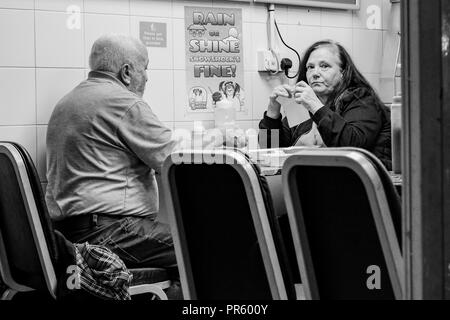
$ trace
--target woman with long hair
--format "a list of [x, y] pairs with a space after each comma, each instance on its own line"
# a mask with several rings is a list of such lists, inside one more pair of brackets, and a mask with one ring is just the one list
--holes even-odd
[[[259, 128], [267, 130], [267, 146], [270, 147], [271, 133], [275, 130], [279, 130], [279, 147], [314, 145], [325, 147], [357, 147], [365, 149], [371, 152], [381, 160], [388, 170], [391, 170], [391, 134], [390, 111], [382, 102], [377, 94], [356, 67], [345, 48], [338, 43], [331, 40], [323, 40], [313, 44], [306, 51], [300, 65], [299, 76], [295, 86], [281, 85], [276, 87], [270, 95], [268, 108], [259, 124]], [[290, 128], [287, 119], [281, 117], [281, 104], [276, 100], [280, 97], [294, 98], [299, 107], [306, 108], [310, 115], [310, 119]]]

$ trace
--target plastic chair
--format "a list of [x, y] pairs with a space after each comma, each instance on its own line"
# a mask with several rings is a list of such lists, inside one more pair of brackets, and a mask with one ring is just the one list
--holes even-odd
[[234, 299], [295, 299], [295, 291], [283, 243], [277, 223], [268, 189], [264, 179], [259, 175], [258, 168], [243, 154], [233, 150], [221, 149], [212, 151], [183, 150], [182, 153], [174, 153], [166, 159], [162, 172], [162, 180], [167, 202], [168, 218], [171, 225], [182, 288], [186, 299], [206, 299], [211, 300]]
[[282, 169], [283, 189], [300, 272], [304, 285], [306, 299], [403, 299], [403, 260], [400, 247], [401, 231], [401, 210], [399, 198], [384, 166], [369, 152], [356, 148], [327, 148], [304, 150], [286, 159]]
[[[49, 294], [56, 299], [57, 295], [57, 277], [55, 273], [55, 266], [58, 262], [58, 249], [52, 224], [47, 209], [38, 175], [32, 160], [27, 151], [18, 144], [10, 142], [0, 142], [0, 272], [3, 281], [8, 288], [2, 295], [1, 300], [11, 300], [17, 292], [36, 291]], [[144, 269], [129, 269], [133, 275], [133, 280], [129, 288], [130, 295], [145, 293], [150, 293], [162, 300], [166, 301], [167, 297], [163, 290], [170, 286], [166, 271], [158, 268], [146, 268]]]

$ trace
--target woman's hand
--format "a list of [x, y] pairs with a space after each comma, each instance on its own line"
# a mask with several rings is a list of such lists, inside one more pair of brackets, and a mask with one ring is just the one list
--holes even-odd
[[311, 87], [304, 81], [301, 81], [295, 85], [294, 94], [295, 101], [299, 104], [303, 105], [307, 110], [313, 114], [322, 107], [324, 106], [315, 93]]
[[275, 119], [279, 118], [280, 114], [281, 104], [277, 101], [278, 97], [282, 97], [291, 98], [293, 93], [293, 88], [290, 86], [286, 84], [282, 85], [280, 85], [274, 88], [272, 92], [269, 97], [269, 103], [268, 107], [267, 116], [268, 116]]

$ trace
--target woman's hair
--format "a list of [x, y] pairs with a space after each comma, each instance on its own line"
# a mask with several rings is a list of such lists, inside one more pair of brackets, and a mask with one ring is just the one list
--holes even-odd
[[307, 70], [307, 63], [312, 52], [321, 47], [332, 47], [337, 51], [340, 62], [340, 64], [342, 75], [342, 81], [336, 86], [334, 92], [328, 97], [328, 102], [332, 101], [334, 105], [342, 93], [347, 89], [353, 87], [364, 87], [382, 104], [381, 100], [369, 83], [356, 67], [350, 56], [343, 46], [332, 40], [322, 40], [311, 45], [305, 52], [299, 68], [299, 74], [297, 82], [302, 81], [307, 82], [306, 74]]

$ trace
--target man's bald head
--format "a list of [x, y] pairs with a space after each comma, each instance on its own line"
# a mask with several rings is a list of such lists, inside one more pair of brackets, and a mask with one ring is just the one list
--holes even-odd
[[145, 64], [148, 57], [146, 47], [138, 40], [129, 36], [118, 34], [110, 34], [102, 36], [95, 41], [92, 47], [89, 59], [89, 64], [92, 71], [105, 71], [117, 74], [122, 66], [125, 64], [129, 64], [133, 65], [136, 63], [140, 63]]
[[147, 74], [148, 56], [146, 47], [137, 39], [125, 35], [113, 34], [109, 34], [101, 37], [94, 42], [89, 59], [89, 64], [92, 71], [100, 71], [113, 73], [127, 88], [128, 90], [133, 92], [142, 97], [145, 89], [146, 83], [148, 79]]

